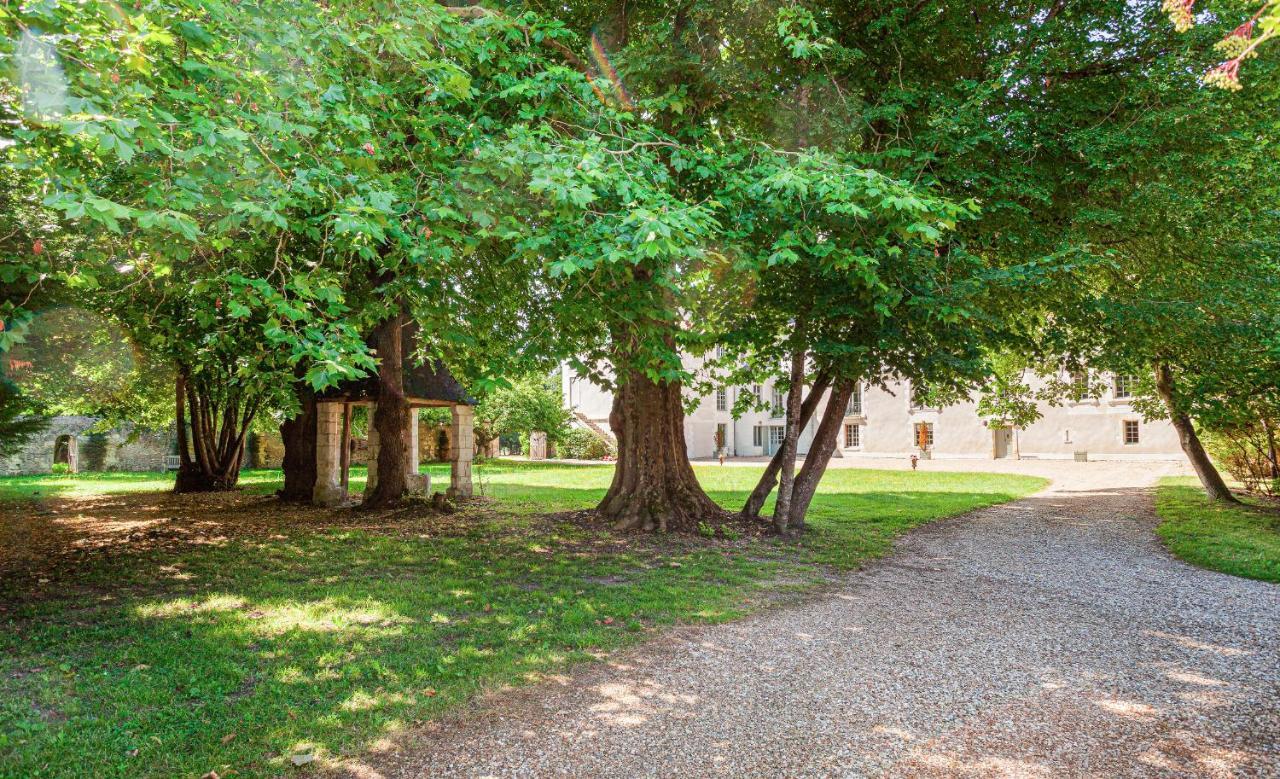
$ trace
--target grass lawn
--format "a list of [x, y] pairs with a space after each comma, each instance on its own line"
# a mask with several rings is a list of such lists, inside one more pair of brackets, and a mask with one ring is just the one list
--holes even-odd
[[1231, 506], [1216, 505], [1208, 500], [1193, 478], [1164, 478], [1158, 488], [1155, 506], [1162, 521], [1157, 531], [1173, 554], [1190, 563], [1224, 573], [1266, 581], [1280, 583], [1280, 504]]
[[[267, 497], [241, 496], [245, 504], [191, 517], [191, 506], [160, 495], [118, 495], [166, 488], [170, 477], [158, 474], [0, 479], [0, 530], [17, 539], [43, 522], [76, 522], [95, 512], [182, 511], [182, 523], [222, 523], [206, 543], [90, 555], [44, 579], [0, 586], [0, 776], [198, 777], [209, 771], [241, 777], [296, 774], [291, 757], [308, 754], [318, 767], [364, 751], [376, 740], [433, 717], [483, 691], [529, 682], [642, 639], [667, 625], [727, 621], [889, 550], [895, 535], [917, 524], [1028, 494], [1045, 482], [1013, 475], [833, 470], [824, 480], [811, 512], [812, 531], [800, 541], [623, 537], [546, 515], [593, 506], [610, 482], [612, 467], [509, 463], [479, 465], [476, 487], [486, 498], [447, 518], [414, 509], [371, 518], [362, 512], [316, 510], [269, 532], [231, 533], [239, 510], [277, 511]], [[703, 486], [725, 506], [740, 506], [759, 472], [756, 468], [698, 467]], [[279, 485], [279, 471], [247, 473], [246, 492], [268, 494]], [[430, 467], [433, 478], [447, 480], [447, 467]]]

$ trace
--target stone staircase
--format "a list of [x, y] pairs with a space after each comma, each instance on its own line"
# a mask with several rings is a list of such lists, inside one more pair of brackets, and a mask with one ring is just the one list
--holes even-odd
[[617, 442], [611, 431], [609, 431], [602, 427], [583, 413], [579, 411], [572, 411], [574, 420], [583, 427], [611, 446], [616, 446]]

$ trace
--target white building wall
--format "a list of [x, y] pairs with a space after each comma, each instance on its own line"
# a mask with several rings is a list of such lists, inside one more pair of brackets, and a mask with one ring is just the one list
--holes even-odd
[[[929, 455], [939, 458], [974, 458], [989, 459], [999, 456], [1045, 459], [1074, 459], [1079, 453], [1090, 460], [1175, 460], [1183, 457], [1176, 432], [1167, 420], [1145, 421], [1126, 398], [1116, 398], [1109, 377], [1102, 397], [1058, 406], [1040, 404], [1041, 418], [1025, 429], [1002, 433], [1000, 425], [978, 416], [976, 399], [942, 408], [913, 408], [907, 383], [893, 383], [887, 388], [869, 388], [864, 392], [862, 416], [846, 418], [846, 423], [861, 425], [858, 448], [843, 448], [846, 456], [908, 456], [919, 451], [915, 444], [915, 424], [932, 423], [935, 442]], [[1138, 443], [1125, 442], [1125, 421], [1137, 422]], [[1009, 435], [1009, 443], [1003, 448], [996, 442], [999, 435]]]
[[[942, 408], [913, 408], [908, 383], [891, 383], [888, 388], [864, 387], [860, 412], [845, 417], [845, 424], [859, 426], [857, 446], [846, 446], [846, 432], [841, 429], [835, 457], [906, 457], [919, 451], [915, 444], [915, 425], [921, 423], [933, 424], [934, 440], [929, 456], [940, 458], [990, 459], [999, 456], [1045, 459], [1074, 459], [1080, 452], [1090, 460], [1177, 460], [1183, 457], [1176, 432], [1168, 421], [1144, 421], [1127, 399], [1116, 397], [1109, 376], [1102, 397], [1057, 406], [1041, 403], [1042, 418], [1023, 430], [1010, 431], [1003, 453], [997, 443], [1001, 425], [984, 420], [977, 412], [977, 398]], [[717, 425], [725, 425], [725, 446], [727, 455], [743, 457], [772, 455], [771, 429], [785, 426], [784, 414], [751, 410], [735, 421], [731, 413], [740, 395], [752, 391], [752, 387], [730, 387], [725, 390], [725, 410], [718, 410], [715, 393], [698, 399], [697, 407], [685, 417], [685, 436], [689, 457], [696, 459], [714, 458]], [[561, 373], [566, 405], [607, 429], [613, 394], [574, 374], [566, 365]], [[798, 446], [800, 454], [807, 453], [826, 405], [824, 400], [802, 433]], [[1125, 443], [1125, 420], [1138, 423], [1139, 442]], [[759, 384], [762, 399], [772, 401], [773, 383]], [[685, 367], [694, 372], [701, 367], [701, 360], [686, 357]]]
[[[741, 393], [750, 392], [750, 388], [730, 387], [725, 389], [724, 410], [718, 408], [716, 393], [701, 397], [686, 389], [686, 399], [697, 404], [693, 410], [685, 412], [684, 429], [687, 451], [691, 459], [716, 458], [716, 433], [719, 425], [724, 425], [726, 456], [763, 456], [771, 453], [769, 428], [785, 426], [785, 416], [767, 411], [750, 411], [735, 421], [731, 412]], [[577, 376], [567, 364], [561, 367], [562, 391], [567, 408], [586, 417], [607, 430], [612, 403], [612, 393], [600, 387], [587, 378]], [[818, 416], [802, 432], [798, 448], [801, 454], [807, 452], [812, 440]], [[702, 367], [702, 359], [685, 357], [685, 368], [695, 372]], [[761, 396], [767, 400], [772, 398], [773, 383], [766, 383], [761, 386]], [[757, 426], [761, 428], [760, 445], [755, 445]]]

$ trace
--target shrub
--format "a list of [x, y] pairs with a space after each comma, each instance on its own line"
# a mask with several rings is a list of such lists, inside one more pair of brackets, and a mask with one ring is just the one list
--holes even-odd
[[559, 457], [567, 459], [598, 460], [610, 459], [616, 457], [615, 447], [590, 431], [580, 427], [574, 427], [565, 432], [558, 446]]
[[1205, 444], [1208, 451], [1231, 475], [1251, 492], [1266, 495], [1280, 495], [1280, 462], [1277, 453], [1276, 432], [1280, 420], [1260, 420], [1257, 423], [1216, 430], [1205, 435]]

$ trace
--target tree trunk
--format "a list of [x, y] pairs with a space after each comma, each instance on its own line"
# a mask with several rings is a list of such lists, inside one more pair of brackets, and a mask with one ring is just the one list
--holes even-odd
[[[179, 466], [174, 488], [175, 493], [207, 492], [233, 489], [237, 484], [249, 427], [256, 412], [256, 402], [246, 400], [236, 386], [213, 388], [206, 379], [194, 380], [186, 368], [181, 367], [175, 383], [176, 417], [178, 428]], [[188, 411], [190, 427], [187, 431]]]
[[616, 391], [610, 416], [610, 425], [617, 440], [618, 456], [613, 482], [597, 509], [602, 517], [613, 522], [616, 530], [627, 530], [696, 532], [700, 522], [722, 516], [724, 512], [701, 488], [689, 463], [683, 427], [683, 411], [680, 382], [656, 383], [640, 372], [630, 372]]
[[829, 463], [837, 443], [845, 415], [845, 409], [853, 392], [855, 381], [841, 380], [836, 384], [815, 434], [815, 438], [802, 467], [793, 484], [788, 525], [794, 529], [804, 529], [807, 512], [818, 485]]
[[409, 421], [409, 409], [403, 386], [403, 330], [407, 322], [406, 314], [402, 311], [379, 324], [372, 339], [379, 360], [378, 381], [379, 391], [376, 408], [371, 423], [378, 435], [377, 480], [372, 490], [366, 490], [362, 503], [364, 508], [383, 508], [397, 504], [409, 489], [406, 477], [407, 459], [407, 432]]
[[[781, 470], [783, 450], [779, 449], [771, 459], [741, 511], [743, 517], [749, 519], [759, 519], [760, 513], [767, 498], [777, 483], [778, 475]], [[831, 382], [826, 374], [819, 374], [801, 406], [800, 426], [802, 430], [810, 421], [822, 396]]]
[[289, 501], [308, 502], [312, 501], [317, 475], [316, 450], [317, 421], [316, 395], [305, 382], [297, 382], [296, 391], [300, 406], [299, 414], [281, 423], [280, 431], [284, 447], [284, 456], [282, 466], [285, 486], [276, 494], [283, 500]]
[[[790, 384], [786, 402], [786, 421], [782, 455], [780, 480], [773, 518], [773, 524], [779, 533], [787, 531], [792, 497], [798, 446], [798, 438], [801, 430], [800, 421], [803, 393], [806, 350], [797, 348], [792, 354], [789, 380]], [[801, 327], [797, 323], [797, 331]]]
[[1154, 369], [1157, 392], [1169, 412], [1171, 421], [1179, 436], [1181, 447], [1191, 463], [1208, 497], [1213, 500], [1234, 503], [1238, 502], [1227, 486], [1206, 452], [1195, 431], [1191, 418], [1177, 406], [1175, 399], [1173, 374], [1167, 364], [1158, 362]]

